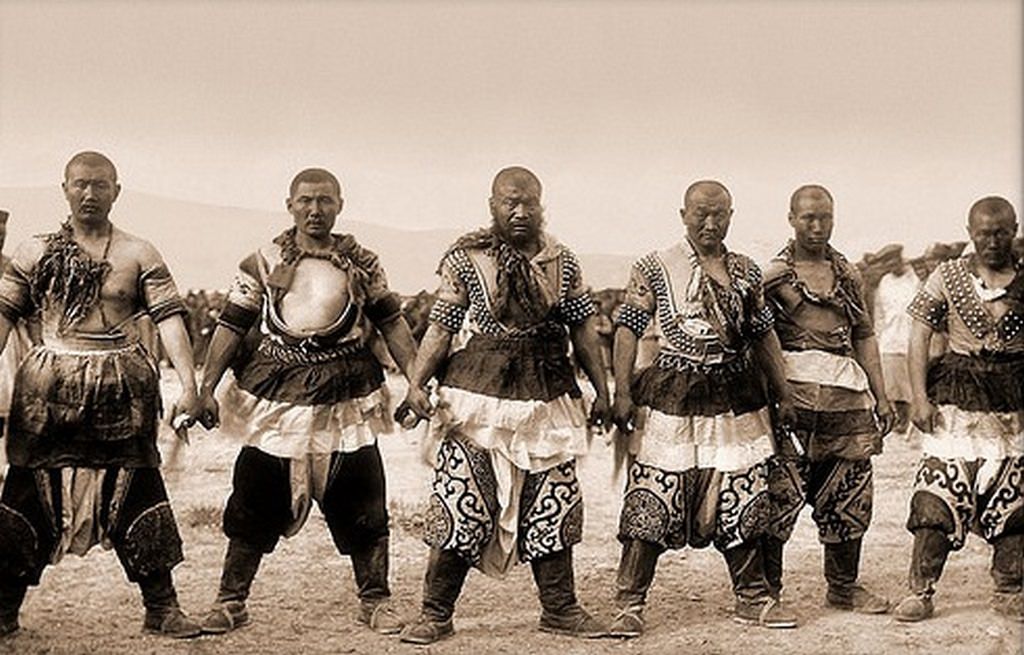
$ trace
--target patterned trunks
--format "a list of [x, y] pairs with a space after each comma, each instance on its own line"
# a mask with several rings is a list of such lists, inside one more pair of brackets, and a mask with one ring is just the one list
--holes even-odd
[[[990, 543], [1001, 536], [1024, 532], [1024, 457], [1006, 458], [1002, 460], [973, 460], [927, 457], [922, 460], [916, 476], [907, 527], [911, 531], [921, 528], [936, 528], [946, 533], [953, 549], [958, 550], [964, 546], [967, 531], [973, 531]], [[922, 496], [929, 496], [940, 501], [946, 511], [944, 516], [936, 516]]]
[[762, 463], [741, 471], [727, 472], [703, 468], [691, 468], [680, 472], [667, 471], [635, 461], [629, 470], [619, 528], [619, 540], [638, 539], [657, 544], [664, 548], [678, 549], [688, 545], [699, 549], [713, 543], [720, 551], [759, 537], [769, 516], [770, 508], [766, 485], [766, 465]]
[[12, 465], [34, 468], [84, 467], [157, 467], [161, 461], [156, 443], [158, 415], [160, 410], [159, 380], [156, 365], [138, 342], [127, 338], [97, 339], [69, 338], [64, 343], [35, 346], [22, 362], [16, 376], [9, 425], [8, 456]]
[[[499, 517], [498, 484], [488, 451], [475, 446], [462, 439], [450, 437], [441, 442], [436, 462], [433, 489], [429, 502], [425, 539], [428, 545], [441, 549], [458, 551], [466, 560], [476, 565], [480, 563], [485, 549], [495, 534]], [[566, 549], [582, 539], [583, 501], [574, 459], [544, 471], [524, 474], [519, 501], [516, 552], [520, 561], [529, 561]]]
[[801, 511], [806, 504], [813, 507], [812, 517], [818, 527], [820, 543], [840, 543], [861, 538], [869, 526], [872, 513], [872, 465], [870, 459], [856, 460], [833, 458], [822, 461], [813, 461], [806, 457], [798, 458], [776, 457], [769, 464], [769, 486], [774, 515], [767, 531], [781, 541], [788, 541]]

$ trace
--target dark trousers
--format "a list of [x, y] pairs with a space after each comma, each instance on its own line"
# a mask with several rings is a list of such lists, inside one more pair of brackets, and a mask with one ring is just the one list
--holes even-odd
[[[136, 582], [154, 572], [169, 570], [183, 560], [182, 544], [160, 471], [154, 468], [128, 469], [107, 469], [102, 486], [100, 520], [103, 531], [110, 540], [130, 581]], [[62, 509], [61, 469], [33, 469], [11, 466], [8, 470], [0, 503], [0, 578], [25, 580], [31, 585], [38, 584], [41, 573], [50, 562], [60, 538], [60, 520]]]
[[[178, 605], [171, 577], [171, 569], [183, 560], [182, 544], [160, 472], [154, 468], [126, 469], [111, 468], [106, 471], [101, 490], [99, 519], [102, 531], [111, 542], [129, 580], [140, 585], [147, 610], [161, 612]], [[8, 469], [0, 502], [0, 620], [15, 620], [27, 587], [38, 584], [41, 574], [54, 555], [61, 537], [60, 519], [62, 511], [62, 475], [60, 469], [33, 469], [12, 466]]]
[[[334, 542], [340, 553], [351, 557], [358, 595], [363, 603], [372, 606], [389, 598], [388, 516], [385, 501], [385, 480], [382, 461], [377, 446], [372, 444], [352, 453], [332, 453], [327, 483], [320, 505]], [[272, 552], [292, 521], [290, 475], [291, 462], [247, 446], [241, 450], [234, 467], [233, 486], [223, 517], [223, 529], [229, 540], [218, 596], [220, 602], [246, 600], [263, 555]]]
[[[367, 548], [389, 534], [384, 471], [378, 447], [374, 444], [350, 453], [332, 453], [329, 477], [320, 507], [339, 552], [347, 555]], [[254, 447], [242, 447], [234, 466], [233, 489], [223, 514], [223, 531], [229, 539], [242, 541], [266, 553], [272, 552], [292, 521], [290, 477], [290, 460], [270, 455]]]

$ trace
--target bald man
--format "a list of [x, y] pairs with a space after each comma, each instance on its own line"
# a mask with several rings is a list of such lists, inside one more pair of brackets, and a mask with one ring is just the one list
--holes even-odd
[[828, 190], [818, 185], [804, 185], [792, 193], [788, 218], [794, 236], [765, 270], [765, 293], [775, 318], [775, 328], [782, 346], [787, 377], [792, 388], [798, 421], [792, 426], [795, 439], [779, 438], [779, 451], [771, 466], [772, 522], [763, 540], [766, 575], [774, 595], [782, 593], [783, 549], [805, 504], [811, 504], [820, 542], [824, 545], [824, 573], [827, 583], [826, 604], [833, 608], [868, 613], [887, 613], [889, 602], [858, 584], [862, 540], [870, 522], [872, 503], [872, 455], [881, 452], [881, 437], [890, 430], [895, 417], [886, 396], [880, 357], [859, 274], [846, 258], [829, 244], [834, 222], [834, 202]]
[[[701, 180], [687, 188], [680, 213], [685, 231], [678, 243], [640, 258], [632, 267], [624, 301], [617, 312], [613, 361], [615, 380], [613, 415], [631, 456], [619, 525], [622, 554], [618, 571], [616, 602], [619, 610], [608, 632], [614, 637], [637, 637], [644, 631], [644, 609], [659, 555], [667, 549], [716, 547], [723, 555], [733, 581], [736, 620], [772, 628], [795, 628], [796, 618], [768, 593], [757, 543], [768, 517], [767, 461], [773, 451], [768, 400], [760, 380], [764, 373], [783, 417], [791, 418], [789, 391], [782, 374], [781, 355], [763, 295], [761, 271], [749, 257], [727, 250], [724, 243], [733, 213], [731, 194], [719, 181]], [[638, 341], [654, 321], [659, 349], [652, 364], [634, 375]]]
[[377, 256], [349, 235], [331, 233], [343, 205], [340, 183], [330, 171], [314, 168], [301, 171], [292, 180], [285, 203], [294, 224], [269, 243], [243, 259], [210, 342], [199, 400], [199, 420], [209, 428], [219, 423], [219, 407], [213, 393], [250, 329], [259, 323], [261, 338], [254, 354], [234, 364], [236, 383], [227, 392], [225, 430], [236, 433], [245, 444], [236, 459], [232, 490], [223, 515], [223, 530], [229, 540], [216, 602], [201, 624], [205, 633], [223, 634], [250, 622], [246, 601], [262, 558], [273, 551], [280, 538], [295, 535], [305, 523], [314, 501], [320, 506], [338, 551], [351, 558], [360, 604], [356, 620], [381, 634], [397, 633], [403, 624], [389, 603], [389, 531], [384, 470], [376, 438], [393, 427], [383, 368], [369, 348], [369, 340], [379, 331], [396, 362], [406, 373], [415, 356], [415, 344], [400, 310], [400, 298], [388, 288], [385, 272]]
[[183, 319], [186, 310], [159, 252], [150, 244], [113, 226], [108, 215], [121, 190], [113, 163], [100, 153], [82, 152], [68, 162], [62, 187], [72, 214], [57, 232], [33, 237], [18, 248], [0, 281], [0, 348], [19, 320], [41, 311], [42, 344], [33, 348], [20, 364], [13, 393], [7, 450], [10, 463], [0, 504], [0, 634], [9, 634], [18, 629], [18, 613], [28, 586], [37, 585], [44, 568], [68, 553], [83, 555], [98, 542], [114, 548], [130, 581], [139, 584], [145, 608], [145, 631], [177, 638], [197, 636], [200, 628], [180, 610], [170, 571], [183, 559], [182, 544], [159, 469], [160, 458], [156, 443], [160, 395], [158, 367], [141, 345], [135, 319], [144, 312], [154, 321], [183, 390], [177, 406], [187, 412], [194, 411], [196, 391], [191, 351]]
[[[908, 356], [912, 395], [911, 420], [922, 433], [922, 459], [916, 476], [907, 527], [914, 535], [909, 580], [910, 594], [897, 605], [894, 616], [901, 621], [921, 621], [935, 612], [932, 598], [949, 552], [963, 549], [968, 531], [974, 531], [992, 546], [993, 610], [1014, 621], [1024, 621], [1021, 572], [1024, 565], [1024, 267], [1013, 253], [1013, 240], [1019, 229], [1013, 206], [1002, 197], [988, 197], [978, 200], [969, 210], [967, 228], [975, 253], [943, 262], [932, 272], [908, 310], [914, 319]], [[930, 363], [929, 348], [934, 335], [941, 333], [948, 336], [948, 352]]]
[[[452, 635], [454, 606], [471, 565], [495, 577], [504, 574], [517, 560], [530, 563], [542, 607], [540, 630], [579, 637], [601, 637], [605, 629], [577, 603], [571, 549], [582, 537], [583, 504], [575, 459], [588, 450], [587, 418], [568, 353], [569, 340], [596, 393], [589, 421], [599, 426], [607, 420], [608, 394], [597, 336], [594, 305], [575, 254], [544, 231], [540, 180], [527, 169], [511, 166], [495, 176], [490, 197], [491, 226], [463, 236], [443, 256], [439, 270], [441, 283], [414, 369], [405, 405], [418, 416], [431, 416], [432, 441], [436, 449], [435, 476], [425, 532], [430, 550], [420, 616], [402, 632], [401, 640], [424, 645]], [[450, 352], [452, 341], [467, 319], [470, 338], [461, 349]], [[435, 374], [439, 381], [437, 409], [431, 406], [425, 386]]]

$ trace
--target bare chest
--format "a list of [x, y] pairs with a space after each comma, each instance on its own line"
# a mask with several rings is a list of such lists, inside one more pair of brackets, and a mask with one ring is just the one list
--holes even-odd
[[326, 260], [310, 258], [305, 258], [300, 261], [296, 267], [288, 290], [280, 300], [279, 307], [282, 318], [290, 328], [301, 331], [321, 329], [329, 326], [339, 318], [348, 305], [350, 277], [349, 273], [338, 268]]
[[793, 269], [796, 276], [813, 294], [821, 296], [827, 296], [831, 294], [834, 288], [836, 281], [834, 272], [830, 263], [826, 261], [815, 261], [811, 262], [794, 262]]

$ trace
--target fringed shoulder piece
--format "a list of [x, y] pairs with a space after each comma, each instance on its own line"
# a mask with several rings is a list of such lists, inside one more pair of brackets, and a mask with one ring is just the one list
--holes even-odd
[[99, 304], [101, 288], [112, 267], [107, 260], [95, 261], [85, 254], [74, 240], [70, 221], [66, 221], [59, 231], [44, 236], [45, 250], [32, 274], [30, 282], [31, 298], [37, 307], [52, 306], [59, 302], [63, 309], [58, 326], [58, 333], [64, 333], [76, 323], [84, 318]]

